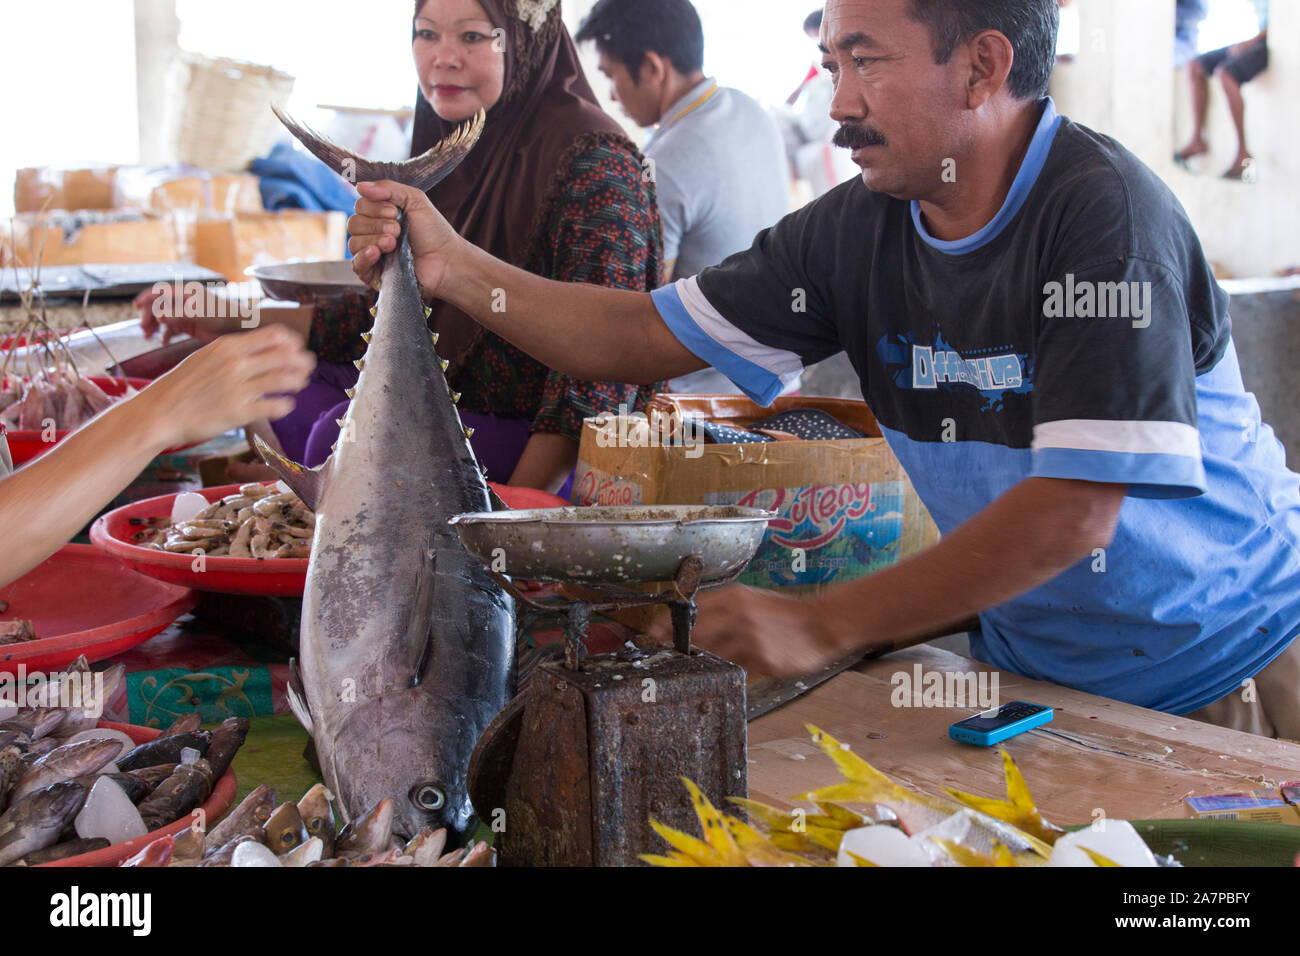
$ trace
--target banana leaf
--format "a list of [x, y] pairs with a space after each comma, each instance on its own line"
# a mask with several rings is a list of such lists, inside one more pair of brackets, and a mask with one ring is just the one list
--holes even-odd
[[[1300, 826], [1290, 824], [1206, 819], [1161, 819], [1130, 822], [1153, 852], [1160, 857], [1171, 856], [1185, 867], [1295, 867], [1300, 856]], [[1086, 825], [1067, 828], [1071, 830], [1086, 829]]]

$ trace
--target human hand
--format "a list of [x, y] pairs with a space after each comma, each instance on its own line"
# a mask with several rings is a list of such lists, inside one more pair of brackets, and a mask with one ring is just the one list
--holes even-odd
[[[776, 677], [796, 677], [816, 672], [847, 654], [851, 648], [849, 643], [826, 628], [814, 600], [786, 597], [775, 591], [734, 585], [698, 595], [699, 614], [692, 636], [692, 643], [743, 667], [752, 674]], [[668, 644], [672, 639], [671, 621], [665, 614], [653, 624], [648, 635], [657, 643]]]
[[200, 315], [185, 315], [186, 311], [194, 311], [192, 306], [187, 310], [184, 296], [177, 296], [173, 285], [160, 283], [138, 294], [132, 304], [139, 311], [142, 331], [146, 339], [151, 339], [162, 328], [162, 345], [166, 346], [174, 337], [188, 335], [201, 341], [211, 342], [223, 335], [242, 330], [241, 322], [234, 308], [219, 309], [213, 295], [205, 290], [205, 300]]
[[159, 443], [165, 447], [205, 440], [260, 419], [273, 421], [288, 415], [296, 405], [292, 396], [306, 388], [316, 363], [315, 356], [303, 348], [301, 339], [285, 326], [272, 325], [251, 333], [225, 336], [200, 349], [146, 389], [137, 400], [151, 405], [149, 421], [158, 425]]
[[356, 204], [356, 211], [349, 221], [349, 249], [353, 255], [353, 270], [361, 280], [372, 287], [379, 278], [379, 262], [382, 255], [395, 250], [400, 232], [398, 214], [404, 210], [409, 226], [408, 234], [418, 280], [425, 295], [435, 295], [447, 272], [448, 262], [461, 238], [420, 190], [390, 181], [358, 184], [359, 199]]

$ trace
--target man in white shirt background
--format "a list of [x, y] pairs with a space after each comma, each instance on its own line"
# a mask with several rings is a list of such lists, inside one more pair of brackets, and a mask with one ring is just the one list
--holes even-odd
[[[757, 233], [775, 224], [791, 210], [791, 183], [783, 138], [775, 121], [759, 103], [739, 90], [724, 87], [704, 74], [704, 33], [698, 13], [688, 0], [598, 0], [576, 35], [577, 42], [595, 42], [602, 72], [611, 80], [614, 99], [637, 125], [653, 129], [644, 151], [656, 182], [665, 248], [665, 283], [687, 277], [750, 247]], [[709, 370], [672, 382], [674, 391], [731, 393], [736, 388], [719, 373]]]

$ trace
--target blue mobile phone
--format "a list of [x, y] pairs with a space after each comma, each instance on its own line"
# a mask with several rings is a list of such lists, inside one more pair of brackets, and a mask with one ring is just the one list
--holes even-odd
[[1051, 721], [1054, 715], [1053, 708], [1020, 701], [1016, 701], [949, 725], [949, 736], [956, 741], [982, 746], [990, 746]]

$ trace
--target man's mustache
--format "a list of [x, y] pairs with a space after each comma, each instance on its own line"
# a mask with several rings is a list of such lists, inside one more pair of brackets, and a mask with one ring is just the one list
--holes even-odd
[[882, 132], [873, 127], [849, 123], [841, 125], [834, 135], [832, 142], [836, 147], [855, 150], [876, 146], [884, 146], [889, 145], [887, 139]]

